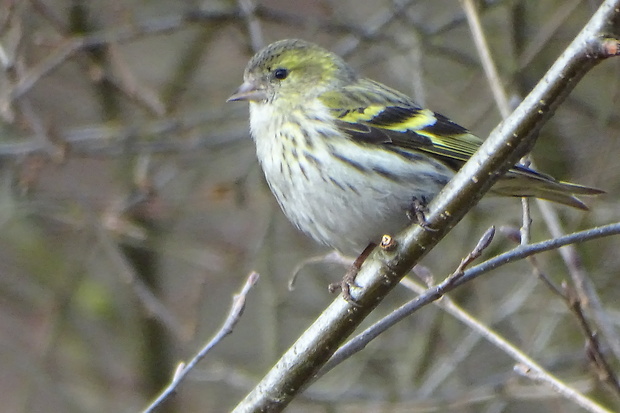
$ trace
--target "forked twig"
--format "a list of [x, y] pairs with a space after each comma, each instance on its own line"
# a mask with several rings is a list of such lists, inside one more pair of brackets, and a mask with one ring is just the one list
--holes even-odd
[[234, 326], [239, 320], [245, 307], [246, 297], [250, 290], [257, 282], [259, 278], [259, 274], [253, 271], [248, 277], [245, 284], [240, 292], [234, 296], [232, 306], [228, 315], [221, 327], [214, 336], [188, 363], [180, 362], [169, 384], [143, 412], [144, 413], [152, 412], [156, 408], [175, 392], [179, 384], [185, 379], [188, 374], [207, 354], [212, 348], [220, 342], [223, 338], [232, 333]]

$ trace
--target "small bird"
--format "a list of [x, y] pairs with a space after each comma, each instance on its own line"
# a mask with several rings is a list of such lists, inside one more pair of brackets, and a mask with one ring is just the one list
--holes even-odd
[[[359, 253], [368, 246], [378, 242], [383, 234], [395, 234], [411, 221], [412, 212], [430, 202], [480, 146], [483, 140], [441, 114], [422, 108], [406, 95], [375, 81], [360, 77], [338, 56], [314, 44], [299, 39], [287, 39], [270, 44], [251, 58], [244, 72], [244, 82], [227, 101], [250, 101], [250, 129], [267, 183], [288, 219], [298, 228], [319, 242], [345, 253]], [[537, 197], [584, 210], [588, 208], [574, 195], [595, 195], [604, 192], [597, 189], [560, 181], [522, 165], [516, 165], [497, 182], [491, 191], [497, 194], [518, 197]]]

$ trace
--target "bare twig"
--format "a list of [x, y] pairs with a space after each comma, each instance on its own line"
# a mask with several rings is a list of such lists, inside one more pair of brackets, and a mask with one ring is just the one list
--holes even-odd
[[[428, 374], [421, 383], [416, 393], [420, 399], [424, 400], [431, 396], [436, 389], [439, 388], [452, 373], [461, 361], [465, 360], [467, 356], [473, 352], [476, 345], [483, 337], [474, 329], [468, 331], [464, 338], [458, 340], [458, 347], [452, 352], [442, 361], [435, 362], [433, 366], [428, 369]], [[529, 277], [522, 282], [518, 283], [518, 288], [511, 291], [509, 296], [505, 297], [492, 313], [489, 321], [489, 325], [494, 325], [501, 322], [514, 314], [528, 299], [531, 293], [538, 283], [533, 277]], [[424, 293], [425, 289], [413, 282], [406, 276], [400, 284], [419, 294]], [[434, 302], [440, 304], [443, 300]], [[447, 301], [451, 304], [451, 299]]]
[[234, 10], [221, 12], [217, 11], [211, 12], [195, 10], [184, 14], [172, 15], [166, 17], [139, 22], [131, 25], [95, 33], [82, 37], [75, 37], [66, 39], [46, 58], [36, 66], [14, 86], [9, 95], [9, 101], [13, 101], [26, 93], [42, 78], [56, 69], [71, 56], [80, 50], [109, 44], [127, 42], [148, 35], [159, 34], [181, 29], [186, 24], [191, 22], [208, 20], [213, 21], [228, 21], [238, 17], [238, 11]]
[[337, 251], [331, 251], [329, 253], [307, 258], [300, 262], [294, 269], [288, 283], [288, 287], [289, 291], [294, 290], [296, 281], [302, 269], [309, 265], [320, 263], [325, 263], [338, 264], [347, 267], [352, 266], [354, 259], [350, 257], [346, 257]]
[[537, 55], [560, 28], [564, 27], [565, 22], [568, 18], [582, 2], [581, 0], [571, 0], [563, 2], [562, 7], [556, 8], [557, 12], [550, 16], [546, 16], [544, 23], [540, 31], [536, 34], [534, 38], [529, 41], [527, 46], [519, 58], [519, 69], [523, 69], [529, 65]]
[[620, 223], [616, 223], [583, 231], [566, 236], [524, 246], [520, 246], [508, 252], [501, 254], [467, 270], [456, 281], [452, 281], [450, 275], [439, 284], [426, 290], [425, 292], [409, 302], [403, 305], [375, 324], [350, 340], [337, 351], [316, 376], [320, 377], [347, 358], [364, 348], [369, 342], [400, 321], [429, 303], [437, 300], [449, 291], [490, 271], [507, 264], [545, 251], [553, 250], [572, 243], [583, 242], [604, 237], [620, 234]]
[[[184, 117], [170, 117], [147, 123], [142, 129], [134, 126], [96, 125], [66, 130], [57, 132], [58, 137], [54, 142], [61, 146], [69, 146], [73, 156], [83, 157], [119, 156], [119, 154], [140, 153], [182, 152], [195, 150], [202, 147], [216, 148], [245, 139], [245, 126], [239, 126], [222, 130], [214, 129], [204, 136], [199, 128], [217, 118], [221, 119], [222, 114], [216, 111], [207, 113], [199, 113]], [[18, 158], [25, 155], [39, 153], [46, 153], [49, 146], [49, 141], [43, 142], [36, 135], [19, 141], [0, 143], [0, 158]], [[189, 135], [187, 139], [169, 139], [172, 134], [183, 135]]]
[[239, 0], [237, 1], [241, 16], [245, 22], [247, 31], [251, 41], [252, 49], [255, 52], [259, 51], [264, 45], [264, 38], [262, 32], [260, 21], [256, 18], [256, 6], [253, 0]]
[[232, 306], [228, 315], [222, 326], [210, 341], [186, 364], [181, 361], [178, 366], [169, 385], [165, 388], [149, 406], [143, 410], [143, 413], [148, 413], [153, 411], [164, 401], [173, 394], [180, 383], [185, 379], [188, 374], [207, 354], [213, 347], [220, 343], [223, 338], [232, 333], [234, 326], [239, 320], [245, 307], [246, 297], [250, 290], [256, 283], [259, 277], [258, 273], [252, 272], [248, 277], [241, 291], [233, 297], [233, 301]]
[[530, 239], [531, 227], [532, 221], [530, 211], [531, 211], [530, 206], [530, 202], [528, 198], [521, 198], [522, 210], [522, 224], [520, 230], [520, 242], [522, 245], [526, 245], [530, 243]]
[[492, 241], [495, 234], [495, 227], [493, 226], [487, 229], [474, 248], [467, 256], [463, 258], [457, 268], [450, 277], [453, 279], [455, 279], [463, 275], [466, 268], [474, 261], [481, 256], [482, 252], [489, 246]]
[[108, 49], [108, 54], [113, 68], [118, 77], [115, 83], [127, 96], [136, 100], [140, 103], [147, 107], [155, 114], [159, 116], [163, 116], [166, 110], [165, 106], [155, 91], [141, 83], [136, 76], [125, 60], [122, 54], [118, 52], [118, 47], [115, 45], [111, 45]]
[[616, 397], [620, 397], [620, 383], [608, 360], [601, 348], [599, 337], [591, 326], [589, 321], [584, 314], [580, 296], [576, 291], [565, 283], [560, 287], [553, 282], [539, 267], [536, 257], [532, 256], [527, 259], [532, 266], [535, 274], [549, 289], [563, 300], [570, 311], [574, 314], [579, 326], [583, 333], [586, 341], [585, 351], [587, 356], [592, 361], [592, 367], [600, 381], [606, 384]]
[[583, 311], [580, 297], [575, 290], [566, 284], [564, 284], [562, 290], [562, 296], [569, 308], [575, 315], [586, 339], [586, 353], [591, 361], [594, 369], [600, 381], [607, 384], [613, 391], [616, 397], [620, 396], [620, 384], [616, 375], [607, 359], [604, 355], [597, 335], [591, 326]]
[[[610, 325], [609, 321], [592, 283], [580, 264], [580, 258], [576, 250], [569, 246], [559, 250], [583, 303], [588, 307], [592, 307], [595, 313], [595, 317], [609, 342], [616, 358], [620, 359], [620, 337]], [[473, 0], [462, 0], [475, 42], [497, 105], [504, 118], [509, 112], [508, 100], [499, 79], [495, 65], [493, 61], [481, 27]], [[537, 201], [550, 232], [557, 237], [564, 234], [556, 212], [552, 206], [542, 201]], [[529, 230], [531, 222], [529, 210], [529, 202], [523, 199], [523, 224], [521, 230], [521, 243], [526, 245], [529, 241]], [[610, 55], [617, 55], [619, 46], [618, 39], [601, 39], [599, 46], [602, 50]], [[542, 272], [538, 270], [536, 263], [532, 262], [540, 277], [553, 289], [557, 292], [558, 290]], [[565, 19], [569, 14], [561, 14], [560, 20]]]
[[573, 389], [565, 385], [550, 374], [535, 368], [528, 364], [518, 364], [514, 367], [514, 371], [524, 377], [545, 384], [564, 397], [576, 403], [587, 411], [595, 413], [612, 413], [612, 411], [604, 408], [592, 401]]
[[503, 118], [505, 118], [512, 112], [496, 67], [491, 55], [480, 21], [475, 0], [461, 0], [475, 45], [482, 63], [482, 65], [492, 90], [497, 105]]
[[483, 324], [447, 297], [444, 297], [444, 300], [437, 302], [438, 305], [479, 334], [510, 357], [519, 363], [519, 366], [527, 366], [527, 370], [534, 373], [547, 383], [551, 383], [553, 389], [559, 393], [564, 397], [580, 405], [590, 412], [603, 413], [610, 413], [610, 411], [602, 407], [576, 390], [568, 386], [554, 376], [539, 365], [522, 351], [500, 335]]
[[[591, 309], [594, 317], [601, 332], [617, 360], [620, 360], [620, 336], [612, 325], [609, 314], [604, 308], [590, 278], [585, 272], [581, 263], [581, 259], [576, 249], [572, 246], [568, 246], [559, 250], [559, 252], [565, 262], [577, 293], [580, 297], [581, 302], [586, 308]], [[539, 202], [541, 211], [552, 236], [557, 237], [564, 235], [557, 215], [551, 206], [543, 202]]]
[[184, 336], [178, 321], [174, 316], [135, 273], [134, 269], [128, 264], [122, 253], [118, 250], [118, 246], [111, 240], [109, 233], [102, 228], [98, 232], [100, 243], [107, 255], [118, 268], [118, 273], [121, 280], [125, 283], [130, 286], [137, 299], [146, 311], [164, 325], [175, 337], [179, 338]]
[[[478, 54], [494, 97], [495, 102], [504, 120], [512, 111], [509, 101], [490, 51], [479, 17], [475, 1], [473, 0], [461, 0]], [[530, 229], [531, 223], [529, 201], [526, 197], [521, 199], [523, 212], [521, 232], [521, 244], [528, 244], [530, 240]]]
[[346, 56], [354, 51], [361, 44], [361, 40], [375, 37], [381, 32], [383, 28], [389, 24], [403, 12], [414, 0], [397, 0], [393, 2], [393, 8], [384, 10], [367, 20], [363, 26], [363, 31], [355, 33], [346, 37], [339, 45], [334, 48], [341, 55]]

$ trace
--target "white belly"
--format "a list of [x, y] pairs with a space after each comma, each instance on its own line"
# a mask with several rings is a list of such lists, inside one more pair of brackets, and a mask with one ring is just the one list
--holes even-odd
[[434, 165], [424, 166], [398, 154], [374, 145], [359, 149], [347, 139], [340, 136], [338, 131], [331, 123], [330, 114], [318, 105], [313, 112], [315, 118], [306, 134], [300, 134], [294, 122], [301, 113], [291, 108], [285, 117], [274, 115], [272, 105], [251, 103], [250, 129], [256, 144], [258, 157], [269, 185], [285, 214], [295, 225], [318, 241], [347, 253], [359, 253], [371, 242], [378, 242], [383, 234], [394, 234], [408, 224], [407, 211], [411, 206], [414, 198], [430, 200], [454, 173], [438, 161]]

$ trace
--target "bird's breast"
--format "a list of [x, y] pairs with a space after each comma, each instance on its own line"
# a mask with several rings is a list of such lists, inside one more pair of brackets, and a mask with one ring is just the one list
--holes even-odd
[[411, 158], [377, 145], [369, 145], [354, 141], [337, 128], [329, 111], [325, 107], [309, 105], [305, 109], [291, 108], [280, 110], [271, 104], [251, 104], [250, 127], [256, 144], [257, 154], [269, 186], [285, 214], [296, 226], [320, 242], [346, 252], [360, 252], [370, 241], [374, 242], [384, 234], [397, 232], [407, 223], [406, 210], [411, 207], [414, 198], [432, 198], [447, 181], [452, 174], [446, 167], [444, 171], [436, 165], [412, 162]]

